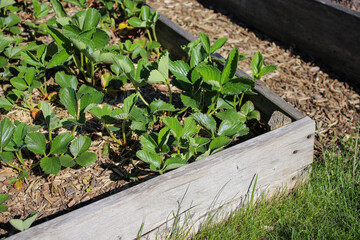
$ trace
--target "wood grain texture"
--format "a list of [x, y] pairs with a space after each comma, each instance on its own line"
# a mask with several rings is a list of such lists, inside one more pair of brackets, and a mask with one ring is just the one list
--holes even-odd
[[290, 180], [298, 174], [306, 166], [312, 162], [313, 156], [314, 132], [314, 121], [307, 117], [293, 123], [262, 135], [186, 166], [182, 167], [124, 191], [34, 227], [9, 238], [10, 239], [75, 239], [79, 240], [84, 239], [132, 239], [136, 238], [138, 231], [143, 223], [143, 233], [150, 233], [150, 238], [154, 237], [156, 227], [164, 226], [164, 221], [172, 216], [171, 211], [176, 212], [181, 201], [180, 212], [187, 212], [192, 214], [193, 224], [210, 210], [230, 202], [232, 207], [238, 206], [248, 190], [254, 175], [258, 174], [257, 188], [272, 190], [285, 185]]
[[344, 74], [360, 86], [360, 68], [357, 66], [360, 61], [360, 13], [345, 7], [332, 3], [327, 0], [224, 0], [220, 1], [214, 0], [208, 0], [206, 4], [212, 4], [218, 8], [223, 9], [234, 15], [243, 22], [275, 38], [290, 44], [295, 44], [297, 48], [319, 59], [336, 71]]

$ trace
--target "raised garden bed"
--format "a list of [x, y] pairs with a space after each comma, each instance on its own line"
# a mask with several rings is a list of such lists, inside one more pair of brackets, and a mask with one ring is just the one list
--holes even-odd
[[358, 65], [360, 58], [360, 47], [358, 43], [360, 36], [360, 12], [351, 9], [332, 2], [328, 0], [291, 0], [287, 1], [271, 0], [232, 0], [216, 1], [206, 1], [206, 4], [213, 4], [216, 8], [225, 10], [248, 25], [256, 28], [274, 38], [283, 41], [289, 45], [295, 44], [298, 49], [305, 52], [310, 55], [319, 59], [337, 72], [344, 74], [355, 83], [359, 86], [360, 82], [358, 77], [360, 72]]
[[[9, 237], [8, 239], [131, 239], [137, 238], [140, 228], [142, 235], [152, 237], [160, 231], [171, 227], [174, 220], [173, 213], [183, 219], [191, 214], [191, 224], [196, 224], [206, 219], [207, 214], [221, 206], [223, 211], [240, 207], [254, 182], [254, 176], [258, 176], [256, 186], [257, 191], [265, 190], [271, 192], [281, 187], [290, 186], [307, 171], [307, 166], [312, 162], [315, 126], [314, 121], [302, 114], [257, 82], [255, 90], [258, 94], [249, 97], [260, 111], [264, 120], [269, 120], [274, 111], [279, 111], [292, 119], [292, 123], [248, 140], [215, 154], [152, 179], [126, 190], [41, 224], [32, 227], [28, 230]], [[173, 54], [179, 56], [184, 55], [180, 47], [195, 39], [192, 36], [161, 15], [157, 28], [158, 36], [163, 46]], [[246, 76], [239, 69], [236, 74]]]

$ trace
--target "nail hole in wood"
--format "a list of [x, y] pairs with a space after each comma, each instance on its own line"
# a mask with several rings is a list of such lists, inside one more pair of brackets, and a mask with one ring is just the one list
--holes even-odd
[[310, 139], [312, 136], [312, 134], [309, 134], [307, 137], [307, 139]]
[[299, 151], [297, 150], [295, 150], [294, 149], [293, 154], [295, 154]]

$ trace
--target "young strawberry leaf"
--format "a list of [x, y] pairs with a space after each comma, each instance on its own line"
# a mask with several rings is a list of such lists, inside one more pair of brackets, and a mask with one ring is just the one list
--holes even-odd
[[241, 108], [241, 113], [244, 113], [242, 114], [247, 115], [253, 111], [254, 111], [255, 107], [254, 109], [254, 105], [251, 101], [247, 101]]
[[151, 165], [157, 169], [160, 169], [162, 161], [160, 156], [153, 152], [142, 150], [141, 150], [137, 152], [136, 155], [139, 159]]
[[89, 137], [85, 136], [80, 136], [75, 141], [74, 140], [70, 146], [70, 151], [71, 153], [74, 157], [75, 158], [79, 155], [87, 151], [91, 144], [91, 140]]
[[97, 159], [97, 155], [95, 153], [91, 152], [83, 152], [76, 158], [75, 159], [76, 163], [81, 166], [89, 166], [93, 164]]
[[253, 76], [257, 75], [261, 70], [263, 63], [263, 57], [261, 53], [260, 52], [256, 52], [251, 62], [251, 67], [253, 72]]
[[59, 157], [45, 157], [41, 159], [40, 164], [41, 168], [45, 173], [49, 174], [53, 174], [55, 175], [59, 173], [61, 169], [61, 163]]
[[59, 2], [61, 1], [55, 0], [50, 0], [52, 6], [57, 17], [58, 18], [67, 17], [67, 15], [61, 3]]
[[75, 91], [73, 88], [66, 87], [61, 89], [59, 94], [60, 100], [60, 101], [66, 108], [72, 116], [76, 119], [77, 119], [78, 113], [78, 105], [76, 96]]
[[14, 158], [14, 154], [11, 152], [0, 152], [0, 160], [4, 162], [13, 162]]
[[221, 91], [222, 94], [227, 95], [237, 95], [248, 91], [254, 88], [256, 84], [254, 80], [247, 78], [234, 78], [230, 80], [225, 83]]
[[3, 108], [7, 111], [11, 110], [13, 106], [13, 105], [10, 101], [3, 97], [0, 97], [0, 108]]
[[173, 169], [175, 169], [188, 164], [186, 160], [185, 162], [183, 159], [175, 157], [173, 157], [168, 159], [167, 159], [164, 164], [164, 168], [163, 171], [167, 171]]
[[229, 54], [225, 64], [224, 69], [222, 72], [221, 77], [221, 85], [225, 84], [228, 81], [233, 78], [236, 72], [238, 66], [239, 54], [238, 50], [237, 48], [233, 48]]
[[176, 118], [172, 117], [165, 117], [162, 119], [165, 125], [169, 128], [171, 132], [174, 136], [176, 139], [180, 139], [183, 135], [183, 128], [180, 123]]
[[208, 130], [214, 135], [214, 134], [216, 130], [216, 122], [214, 118], [206, 114], [200, 113], [195, 113], [191, 115], [194, 120], [204, 128]]
[[209, 146], [209, 149], [213, 151], [214, 150], [225, 147], [226, 145], [230, 143], [231, 139], [227, 137], [223, 136], [219, 136], [219, 137], [214, 138], [211, 142]]
[[11, 218], [10, 223], [12, 226], [20, 231], [24, 231], [30, 228], [31, 224], [35, 221], [38, 215], [38, 212], [32, 212], [25, 220], [17, 219], [12, 219]]
[[76, 165], [76, 163], [72, 157], [70, 155], [66, 154], [64, 155], [63, 155], [59, 157], [60, 159], [61, 166], [66, 167], [72, 167]]
[[150, 136], [152, 135], [147, 134], [143, 134], [140, 139], [140, 142], [143, 150], [150, 152], [158, 152], [158, 145], [156, 141]]
[[33, 152], [39, 154], [46, 155], [46, 140], [45, 136], [41, 133], [37, 132], [29, 132], [25, 139], [26, 144], [28, 149]]
[[191, 137], [196, 134], [197, 130], [196, 122], [191, 118], [189, 117], [184, 120], [183, 132], [183, 136], [181, 137]]
[[208, 84], [217, 88], [220, 88], [221, 86], [221, 74], [220, 70], [215, 67], [210, 65], [200, 64], [200, 65], [196, 67], [196, 71], [203, 77], [204, 82], [205, 82]]
[[203, 45], [205, 49], [209, 56], [211, 53], [211, 49], [210, 40], [208, 35], [201, 32], [200, 34], [200, 38], [201, 42]]
[[225, 120], [220, 124], [217, 134], [220, 136], [225, 136], [233, 138], [235, 136], [240, 136], [247, 135], [249, 132], [249, 130], [245, 124], [241, 122], [236, 121], [236, 122]]
[[75, 138], [69, 133], [64, 133], [62, 134], [61, 134], [56, 137], [55, 138], [52, 143], [51, 146], [49, 154], [64, 154], [67, 150], [67, 148], [68, 144]]
[[221, 48], [226, 43], [228, 39], [226, 38], [221, 38], [217, 39], [214, 43], [211, 48], [211, 54], [213, 54]]
[[154, 100], [150, 105], [150, 113], [153, 114], [160, 112], [166, 111], [173, 112], [171, 111], [176, 111], [175, 107], [171, 104], [165, 102], [159, 99], [160, 100]]
[[11, 122], [8, 118], [4, 118], [0, 123], [0, 152], [1, 152], [3, 148], [7, 146], [11, 139], [15, 130], [15, 128]]

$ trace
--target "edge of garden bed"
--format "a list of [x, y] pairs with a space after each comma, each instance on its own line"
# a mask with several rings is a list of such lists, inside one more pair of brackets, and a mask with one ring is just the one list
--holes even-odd
[[270, 36], [291, 45], [295, 44], [298, 49], [320, 60], [337, 72], [343, 74], [356, 84], [360, 86], [360, 68], [357, 66], [360, 61], [360, 12], [348, 8], [331, 2], [328, 0], [288, 0], [284, 1], [274, 0], [224, 0], [220, 1], [210, 0], [205, 3], [210, 4], [216, 8], [225, 10], [246, 24], [257, 29]]
[[[174, 221], [174, 215], [179, 211], [178, 217], [185, 219], [185, 215], [191, 215], [191, 224], [198, 226], [206, 217], [209, 212], [220, 207], [225, 211], [240, 207], [254, 182], [254, 176], [258, 175], [256, 190], [272, 192], [284, 186], [292, 186], [299, 176], [307, 172], [307, 165], [313, 161], [313, 152], [315, 125], [314, 121], [302, 114], [273, 93], [261, 84], [257, 84], [256, 90], [259, 94], [252, 97], [256, 107], [266, 115], [270, 115], [275, 110], [280, 110], [293, 119], [293, 123], [238, 144], [223, 151], [155, 178], [123, 191], [33, 227], [26, 231], [11, 236], [7, 239], [120, 239], [135, 239], [142, 227], [142, 234], [153, 239], [159, 231], [171, 226]], [[168, 44], [162, 44], [172, 51], [181, 51], [179, 47], [195, 38], [165, 17], [161, 16], [158, 26], [158, 37], [166, 40]], [[244, 76], [244, 72], [238, 70], [238, 74]]]

